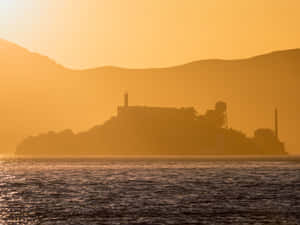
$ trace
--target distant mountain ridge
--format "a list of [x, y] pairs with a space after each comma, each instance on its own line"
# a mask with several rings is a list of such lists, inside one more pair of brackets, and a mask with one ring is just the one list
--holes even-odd
[[270, 53], [245, 59], [233, 60], [223, 60], [215, 59], [192, 62], [168, 68], [132, 69], [114, 67], [110, 66], [84, 70], [73, 70], [63, 67], [47, 57], [26, 50], [26, 49], [6, 41], [0, 40], [0, 98], [1, 122], [0, 135], [3, 152], [13, 151], [15, 147], [24, 137], [52, 130], [60, 131], [67, 128], [71, 128], [78, 132], [89, 128], [101, 123], [115, 113], [115, 106], [119, 104], [121, 97], [126, 90], [132, 95], [132, 104], [143, 105], [172, 106], [196, 106], [197, 110], [201, 112], [219, 100], [224, 100], [230, 105], [229, 112], [229, 123], [233, 128], [245, 130], [250, 135], [256, 127], [273, 127], [273, 108], [278, 107], [279, 111], [279, 133], [282, 140], [287, 143], [287, 151], [297, 153], [300, 148], [298, 129], [300, 125], [299, 115], [300, 103], [298, 99], [300, 80], [300, 49], [295, 49]]

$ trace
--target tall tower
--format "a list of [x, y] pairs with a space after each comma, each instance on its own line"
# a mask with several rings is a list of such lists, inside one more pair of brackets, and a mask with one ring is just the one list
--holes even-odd
[[275, 135], [278, 140], [278, 111], [276, 107], [275, 110], [274, 124], [275, 128], [274, 126], [275, 130]]
[[124, 95], [124, 107], [127, 108], [128, 106], [128, 95], [127, 91]]

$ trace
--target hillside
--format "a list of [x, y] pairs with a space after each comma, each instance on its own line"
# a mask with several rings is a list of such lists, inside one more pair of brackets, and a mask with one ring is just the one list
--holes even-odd
[[230, 126], [236, 129], [241, 129], [252, 135], [255, 128], [260, 127], [273, 127], [273, 112], [275, 105], [279, 110], [279, 133], [281, 140], [287, 143], [286, 148], [288, 152], [300, 154], [299, 134], [298, 129], [300, 122], [298, 114], [300, 107], [298, 88], [300, 84], [300, 49], [282, 51], [240, 60], [203, 60], [169, 68], [147, 69], [127, 69], [112, 67], [102, 67], [93, 69], [76, 71], [65, 68], [44, 56], [29, 52], [25, 49], [5, 41], [0, 40], [0, 103], [1, 119], [0, 135], [2, 152], [13, 152], [17, 143], [27, 136], [51, 130], [59, 131], [68, 128], [78, 131], [86, 130], [96, 124], [100, 124], [116, 112], [116, 105], [121, 104], [123, 92], [128, 91], [131, 97], [130, 104], [143, 105], [172, 106], [176, 107], [185, 106], [195, 106], [198, 111], [202, 113], [208, 106], [212, 106], [219, 100], [223, 100], [230, 105], [228, 112]]

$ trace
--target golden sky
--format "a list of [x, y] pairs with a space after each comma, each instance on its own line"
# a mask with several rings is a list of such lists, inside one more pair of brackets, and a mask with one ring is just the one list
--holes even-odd
[[295, 0], [0, 0], [0, 37], [47, 56], [68, 67], [77, 68], [85, 68], [106, 65], [113, 65], [127, 67], [158, 67], [174, 65], [194, 60], [210, 58], [237, 58], [251, 56], [275, 50], [300, 47], [300, 0]]

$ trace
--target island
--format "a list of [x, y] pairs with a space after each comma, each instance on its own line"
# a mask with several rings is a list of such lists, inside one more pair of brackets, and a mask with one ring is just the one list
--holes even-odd
[[235, 155], [286, 155], [284, 144], [278, 139], [278, 133], [277, 110], [275, 110], [275, 129], [262, 128], [255, 130], [253, 137], [249, 137], [242, 132], [229, 128], [227, 117], [227, 104], [222, 101], [217, 102], [214, 109], [208, 110], [201, 116], [193, 107], [185, 108], [152, 107], [144, 106], [129, 106], [127, 92], [124, 97], [124, 105], [117, 108], [117, 115], [108, 120], [101, 125], [96, 126], [87, 131], [75, 134], [72, 130], [66, 130], [57, 133], [52, 131], [35, 136], [31, 136], [19, 143], [16, 149], [16, 155], [27, 156], [140, 156], [189, 156], [212, 155], [216, 156]]

